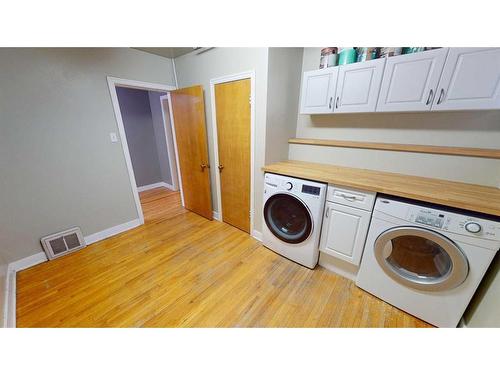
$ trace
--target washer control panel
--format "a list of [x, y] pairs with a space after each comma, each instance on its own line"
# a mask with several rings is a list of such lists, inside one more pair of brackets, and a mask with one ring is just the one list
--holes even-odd
[[304, 193], [319, 196], [320, 194], [320, 189], [321, 188], [304, 184], [303, 183], [301, 192]]

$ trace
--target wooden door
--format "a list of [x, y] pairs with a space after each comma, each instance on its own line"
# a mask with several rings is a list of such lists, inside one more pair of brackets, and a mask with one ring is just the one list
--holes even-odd
[[303, 76], [301, 100], [300, 113], [303, 114], [310, 114], [333, 113], [333, 103], [339, 70], [338, 66], [330, 68], [313, 71], [304, 72]]
[[251, 173], [250, 169], [251, 147], [251, 107], [250, 100], [251, 90], [250, 79], [241, 80], [218, 84], [214, 86], [215, 96], [219, 165], [219, 171], [221, 187], [222, 217], [223, 221], [244, 231], [250, 233], [250, 179]]
[[440, 48], [433, 50], [411, 54], [391, 57], [387, 59], [377, 105], [377, 112], [410, 111], [430, 111], [433, 102], [435, 98], [438, 84], [449, 48]]
[[325, 217], [323, 223], [320, 247], [321, 251], [340, 259], [344, 260], [355, 265], [359, 265], [363, 251], [364, 245], [368, 230], [371, 216], [371, 212], [335, 203], [327, 202], [325, 210]]
[[436, 95], [436, 99], [432, 107], [432, 111], [448, 110], [500, 109], [500, 48], [450, 48], [440, 81]]
[[375, 112], [386, 58], [379, 59], [339, 66], [340, 67], [334, 108], [334, 112], [339, 113], [370, 112]]
[[184, 202], [184, 206], [188, 209], [211, 220], [213, 216], [211, 200], [211, 194], [206, 131], [204, 101], [202, 86], [195, 86], [176, 90], [171, 92], [171, 103], [174, 122], [175, 136], [180, 170]]

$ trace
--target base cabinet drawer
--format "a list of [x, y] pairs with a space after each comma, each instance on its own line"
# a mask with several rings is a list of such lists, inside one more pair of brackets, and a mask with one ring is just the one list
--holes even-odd
[[350, 188], [346, 188], [339, 186], [329, 185], [327, 192], [327, 201], [341, 204], [369, 211], [372, 211], [375, 201], [376, 193], [365, 191], [357, 190]]
[[320, 246], [320, 251], [358, 266], [360, 262], [368, 230], [371, 217], [371, 212], [330, 202], [327, 202], [324, 217], [321, 235]]

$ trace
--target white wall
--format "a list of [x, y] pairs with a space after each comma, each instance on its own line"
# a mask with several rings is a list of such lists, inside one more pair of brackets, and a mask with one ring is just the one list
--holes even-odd
[[22, 48], [18, 49], [0, 48], [0, 213], [0, 252], [8, 263], [42, 251], [39, 241], [40, 237], [73, 226], [80, 226], [85, 236], [137, 218], [137, 214], [121, 144], [110, 142], [109, 132], [118, 132], [106, 78], [109, 76], [171, 85], [175, 85], [171, 60], [133, 49], [123, 48], [78, 48], [66, 49]]
[[[327, 115], [298, 115], [296, 137], [361, 141], [405, 143], [450, 146], [497, 148], [500, 143], [500, 111], [469, 111], [465, 112], [431, 113], [349, 114]], [[500, 160], [453, 156], [409, 153], [301, 145], [290, 145], [289, 158], [293, 159], [402, 173], [446, 179], [493, 186], [500, 186]], [[304, 48], [302, 71], [317, 69], [319, 64], [320, 48]]]
[[[266, 112], [268, 65], [268, 48], [216, 48], [199, 55], [193, 53], [181, 56], [175, 59], [175, 63], [179, 88], [197, 85], [203, 85], [205, 98], [205, 107], [210, 165], [214, 165], [214, 156], [213, 129], [210, 99], [210, 80], [219, 77], [254, 70], [256, 78], [255, 87], [256, 91], [255, 96], [255, 124], [256, 128], [255, 135], [255, 182], [254, 189], [255, 211], [255, 229], [260, 231], [262, 221], [261, 216], [263, 175], [260, 167], [264, 166], [266, 143]], [[219, 171], [215, 168], [210, 168], [212, 192], [212, 208], [217, 211], [217, 197], [215, 175]]]

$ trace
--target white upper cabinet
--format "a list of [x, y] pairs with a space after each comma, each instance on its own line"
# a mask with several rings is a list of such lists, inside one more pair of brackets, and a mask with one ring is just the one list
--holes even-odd
[[436, 94], [436, 99], [432, 107], [432, 111], [451, 110], [497, 109], [500, 109], [500, 48], [450, 48]]
[[437, 87], [446, 58], [448, 52], [448, 48], [441, 48], [418, 53], [398, 56], [388, 58], [386, 63], [377, 106], [377, 112], [407, 111], [429, 111], [436, 96]]
[[374, 112], [376, 106], [386, 58], [379, 59], [345, 65], [340, 66], [334, 109], [334, 113]]
[[310, 114], [333, 113], [333, 101], [335, 93], [339, 68], [337, 67], [333, 67], [319, 70], [305, 72], [303, 76], [301, 101], [300, 114]]

